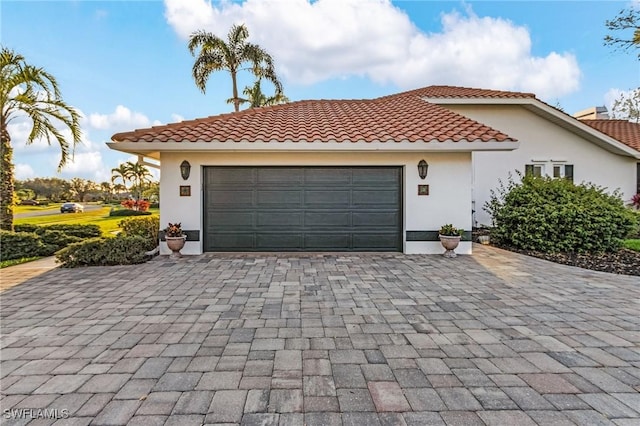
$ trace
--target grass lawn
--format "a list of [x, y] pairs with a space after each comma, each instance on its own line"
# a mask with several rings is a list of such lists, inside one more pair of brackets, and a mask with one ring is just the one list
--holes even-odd
[[628, 249], [640, 252], [640, 239], [630, 239], [624, 241], [624, 247]]
[[[145, 217], [143, 216], [120, 216], [110, 217], [109, 213], [111, 206], [106, 206], [99, 209], [87, 211], [80, 213], [59, 213], [59, 204], [57, 210], [50, 215], [39, 216], [15, 219], [13, 223], [18, 224], [51, 225], [54, 224], [95, 224], [99, 226], [105, 236], [112, 234], [120, 230], [117, 224], [121, 221], [130, 217]], [[160, 209], [150, 209], [153, 215], [157, 215]], [[22, 207], [34, 207], [38, 210], [38, 206], [19, 206]]]
[[47, 210], [55, 211], [55, 210], [59, 211], [61, 203], [50, 203], [50, 204], [43, 206], [18, 205], [14, 206], [14, 214], [24, 213], [28, 212], [32, 212], [49, 211]]
[[27, 257], [25, 258], [6, 260], [0, 261], [0, 269], [29, 262], [40, 259], [40, 257]]

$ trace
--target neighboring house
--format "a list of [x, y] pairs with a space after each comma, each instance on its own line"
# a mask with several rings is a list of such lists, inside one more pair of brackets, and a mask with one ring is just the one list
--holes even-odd
[[[444, 251], [437, 238], [438, 229], [447, 222], [467, 230], [467, 237], [456, 251], [460, 253], [471, 253], [470, 231], [472, 227], [472, 153], [511, 151], [520, 144], [507, 134], [424, 99], [426, 93], [418, 90], [370, 100], [322, 100], [294, 102], [116, 134], [108, 145], [113, 149], [161, 161], [160, 223], [180, 222], [189, 235], [183, 254], [196, 254], [211, 251], [400, 251], [407, 253], [440, 253]], [[418, 166], [422, 159], [429, 165], [426, 180], [419, 177]], [[161, 253], [168, 253], [166, 243], [161, 244]]]
[[[491, 217], [482, 207], [490, 197], [490, 191], [498, 186], [499, 179], [506, 183], [509, 173], [520, 172], [570, 179], [576, 183], [591, 182], [612, 191], [619, 188], [625, 200], [629, 200], [638, 190], [637, 164], [640, 159], [638, 128], [634, 123], [623, 124], [616, 120], [579, 120], [537, 99], [534, 94], [442, 86], [434, 86], [419, 90], [423, 99], [439, 105], [504, 132], [521, 142], [518, 150], [506, 152], [473, 152], [473, 173], [474, 225], [491, 225]], [[590, 112], [593, 117], [603, 113], [597, 108]], [[634, 132], [624, 133], [630, 125], [634, 126]]]
[[[608, 119], [584, 119], [583, 122], [588, 125], [611, 137], [640, 152], [640, 124], [631, 122], [626, 120]], [[640, 160], [636, 165], [636, 186], [635, 193], [640, 193]]]

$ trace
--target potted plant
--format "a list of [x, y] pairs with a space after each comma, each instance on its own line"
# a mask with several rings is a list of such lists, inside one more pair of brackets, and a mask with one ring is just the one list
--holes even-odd
[[464, 229], [460, 228], [456, 228], [451, 224], [446, 224], [441, 227], [439, 234], [439, 238], [442, 245], [446, 250], [443, 256], [449, 258], [454, 258], [457, 256], [454, 250], [458, 246], [462, 236], [464, 233]]
[[169, 258], [176, 259], [181, 257], [180, 250], [184, 247], [186, 239], [186, 235], [183, 234], [181, 227], [181, 223], [169, 223], [167, 227], [164, 229], [165, 235], [165, 239], [168, 247], [172, 252]]

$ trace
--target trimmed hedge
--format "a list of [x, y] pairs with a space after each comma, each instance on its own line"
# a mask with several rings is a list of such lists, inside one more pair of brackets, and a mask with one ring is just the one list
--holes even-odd
[[115, 210], [115, 209], [110, 211], [109, 216], [142, 216], [151, 215], [152, 213], [148, 211], [143, 211], [128, 209], [121, 209]]
[[47, 231], [60, 231], [69, 236], [72, 236], [80, 238], [86, 238], [101, 237], [102, 232], [99, 226], [94, 224], [56, 224], [44, 226], [40, 226], [31, 224], [22, 224], [18, 225], [14, 225], [14, 232], [34, 232], [38, 234], [41, 234]]
[[94, 238], [84, 241], [72, 244], [56, 253], [57, 260], [60, 262], [62, 267], [71, 268], [82, 266], [93, 266], [126, 265], [143, 263], [146, 259], [145, 252], [148, 241], [144, 238], [139, 236], [120, 236], [113, 238]]
[[49, 256], [53, 254], [57, 251], [73, 243], [79, 242], [83, 240], [83, 238], [67, 234], [59, 230], [55, 230], [45, 229], [43, 232], [39, 233], [40, 240], [47, 246], [51, 248], [48, 253], [43, 255]]
[[46, 256], [52, 253], [52, 248], [43, 243], [39, 236], [35, 233], [23, 232], [13, 232], [0, 230], [0, 258], [3, 260], [9, 260], [27, 257]]
[[547, 252], [563, 252], [594, 253], [608, 251], [617, 251], [622, 245], [623, 239], [638, 229], [638, 220], [635, 214], [627, 208], [618, 193], [608, 194], [603, 189], [591, 184], [575, 185], [567, 180], [526, 176], [517, 184], [511, 178], [506, 188], [502, 183], [497, 192], [493, 190], [491, 199], [485, 206], [485, 210], [492, 214], [495, 227], [490, 235], [497, 243], [509, 245], [520, 249]]
[[155, 216], [150, 217], [143, 217], [131, 218], [120, 221], [118, 225], [122, 230], [122, 231], [125, 236], [141, 236], [148, 242], [147, 246], [147, 250], [152, 250], [158, 246], [159, 238], [159, 228], [160, 226], [159, 217]]

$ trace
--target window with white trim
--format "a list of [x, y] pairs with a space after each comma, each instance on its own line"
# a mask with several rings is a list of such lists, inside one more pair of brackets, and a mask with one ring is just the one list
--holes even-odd
[[544, 174], [544, 164], [526, 164], [525, 167], [525, 175], [527, 176], [542, 177]]
[[553, 178], [563, 178], [573, 182], [573, 170], [574, 166], [569, 164], [553, 164]]

